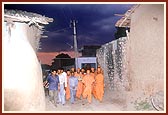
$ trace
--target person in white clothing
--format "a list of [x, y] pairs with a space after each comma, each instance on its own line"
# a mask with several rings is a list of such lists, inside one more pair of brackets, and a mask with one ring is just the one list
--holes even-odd
[[67, 86], [67, 77], [66, 79], [67, 74], [65, 73], [63, 68], [62, 68], [57, 71], [60, 71], [60, 74], [57, 76], [59, 76], [60, 86], [59, 97], [59, 101], [63, 106], [65, 103], [65, 90]]

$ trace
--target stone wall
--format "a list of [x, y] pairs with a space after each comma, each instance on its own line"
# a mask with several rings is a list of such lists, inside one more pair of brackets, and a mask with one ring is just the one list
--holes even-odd
[[125, 90], [128, 86], [127, 80], [128, 82], [127, 75], [127, 67], [126, 69], [127, 64], [126, 51], [127, 37], [123, 37], [108, 43], [104, 45], [98, 50], [97, 51], [97, 57], [99, 65], [102, 67], [104, 75], [106, 88], [108, 90], [116, 91]]

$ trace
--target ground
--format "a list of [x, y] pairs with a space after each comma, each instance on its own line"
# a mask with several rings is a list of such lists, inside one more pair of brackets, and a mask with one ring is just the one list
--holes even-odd
[[121, 92], [117, 91], [105, 90], [104, 98], [103, 99], [102, 103], [101, 103], [93, 97], [92, 98], [92, 103], [90, 104], [88, 104], [86, 99], [79, 100], [77, 99], [74, 104], [71, 104], [70, 101], [66, 101], [66, 104], [63, 106], [62, 104], [58, 104], [56, 108], [49, 100], [49, 98], [50, 97], [46, 96], [46, 111], [55, 112], [109, 112], [111, 113], [116, 112], [133, 111], [156, 111], [152, 106], [149, 98], [146, 97], [142, 94], [132, 94], [132, 92], [125, 91]]
[[46, 110], [49, 111], [58, 112], [59, 110], [59, 112], [63, 111], [62, 112], [70, 111], [74, 112], [73, 111], [81, 112], [82, 111], [86, 112], [107, 111], [119, 111], [123, 110], [123, 104], [121, 107], [121, 104], [115, 102], [115, 100], [113, 101], [112, 102], [111, 98], [106, 98], [110, 96], [107, 96], [107, 93], [105, 93], [104, 98], [102, 103], [101, 103], [93, 97], [92, 98], [92, 103], [90, 104], [88, 104], [86, 99], [79, 100], [77, 99], [74, 104], [71, 104], [70, 101], [66, 101], [66, 104], [63, 106], [62, 104], [58, 104], [56, 108], [49, 100], [48, 96], [46, 96]]

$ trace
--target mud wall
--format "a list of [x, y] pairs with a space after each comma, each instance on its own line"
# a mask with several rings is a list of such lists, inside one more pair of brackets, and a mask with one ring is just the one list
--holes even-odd
[[4, 110], [7, 111], [34, 111], [45, 110], [45, 97], [42, 82], [42, 73], [40, 65], [37, 58], [35, 50], [37, 45], [36, 43], [36, 39], [39, 39], [40, 35], [39, 31], [36, 27], [32, 26], [29, 26], [29, 25], [25, 23], [15, 22], [4, 22], [3, 24], [2, 53], [2, 63], [3, 80], [4, 102]]
[[131, 81], [132, 87], [132, 91], [138, 92], [140, 91], [146, 94], [146, 95], [150, 95], [160, 90], [164, 91], [163, 90], [164, 84], [164, 35], [164, 6], [162, 5], [149, 5], [145, 4], [147, 5], [140, 5], [134, 12], [131, 16], [131, 22], [130, 39], [128, 40], [129, 44], [128, 46], [129, 48], [128, 53], [129, 51], [129, 70]]

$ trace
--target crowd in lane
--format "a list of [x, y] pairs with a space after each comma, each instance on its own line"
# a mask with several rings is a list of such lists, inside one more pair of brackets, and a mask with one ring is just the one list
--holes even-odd
[[89, 104], [91, 104], [92, 100], [92, 96], [96, 99], [102, 102], [104, 93], [104, 78], [102, 70], [100, 66], [99, 65], [95, 71], [95, 68], [87, 69], [86, 70], [82, 68], [83, 69], [78, 68], [76, 71], [75, 68], [70, 68], [72, 69], [68, 70], [65, 72], [63, 68], [61, 68], [57, 70], [53, 69], [49, 75], [46, 78], [44, 82], [44, 87], [48, 89], [49, 93], [49, 99], [56, 107], [60, 102], [63, 106], [64, 105], [67, 103], [65, 102], [70, 100], [71, 104], [74, 104], [76, 98], [77, 99], [85, 99], [87, 98]]

